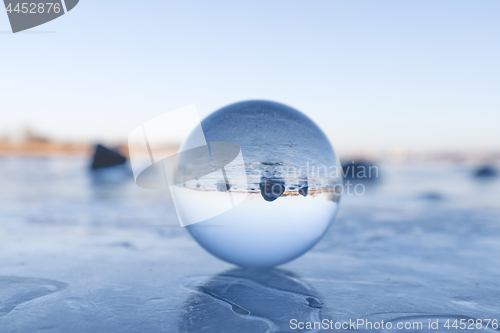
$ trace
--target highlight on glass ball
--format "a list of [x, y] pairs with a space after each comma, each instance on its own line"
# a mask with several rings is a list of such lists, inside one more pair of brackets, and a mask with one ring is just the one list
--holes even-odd
[[[283, 104], [267, 101], [244, 101], [221, 108], [200, 122], [194, 106], [176, 110], [146, 122], [129, 136], [129, 143], [142, 142], [150, 159], [146, 164], [138, 153], [130, 153], [136, 183], [143, 188], [169, 188], [171, 193], [180, 223], [202, 247], [215, 256], [230, 263], [246, 267], [270, 267], [286, 263], [304, 254], [320, 240], [332, 223], [337, 213], [341, 191], [342, 175], [339, 161], [328, 139], [317, 125], [301, 112]], [[177, 155], [161, 151], [161, 142], [181, 123], [193, 129], [182, 144]]]

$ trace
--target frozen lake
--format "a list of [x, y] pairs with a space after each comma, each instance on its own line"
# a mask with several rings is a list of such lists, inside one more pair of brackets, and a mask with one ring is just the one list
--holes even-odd
[[[453, 164], [381, 164], [379, 182], [367, 184], [364, 196], [343, 196], [337, 219], [319, 244], [299, 259], [272, 270], [245, 270], [218, 260], [203, 250], [178, 223], [171, 199], [166, 191], [141, 189], [131, 180], [108, 180], [90, 175], [86, 159], [74, 157], [56, 158], [0, 157], [0, 332], [293, 332], [289, 321], [342, 323], [360, 319], [372, 322], [408, 323], [421, 322], [426, 332], [429, 322], [440, 324], [434, 332], [458, 331], [443, 326], [449, 318], [449, 323], [481, 319], [485, 323], [481, 329], [466, 329], [466, 331], [489, 331], [494, 328], [491, 321], [487, 330], [485, 319], [500, 320], [500, 179], [478, 181], [471, 176], [472, 168]], [[388, 331], [362, 326], [358, 330]]]

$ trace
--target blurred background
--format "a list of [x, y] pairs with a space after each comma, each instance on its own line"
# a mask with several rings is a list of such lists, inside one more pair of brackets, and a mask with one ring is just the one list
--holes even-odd
[[7, 14], [1, 14], [0, 27], [3, 49], [2, 91], [0, 132], [3, 141], [23, 141], [23, 132], [26, 127], [50, 140], [77, 144], [98, 141], [122, 143], [134, 127], [155, 116], [187, 105], [196, 104], [202, 118], [224, 105], [247, 99], [269, 99], [290, 105], [305, 113], [321, 126], [340, 154], [361, 153], [379, 155], [424, 157], [439, 154], [455, 154], [475, 156], [498, 152], [499, 66], [500, 45], [496, 43], [498, 26], [496, 1], [485, 1], [480, 6], [466, 1], [424, 2], [367, 2], [319, 1], [313, 4], [296, 1], [251, 2], [246, 4], [227, 1], [194, 2], [189, 5], [179, 1], [155, 2], [143, 7], [135, 3], [80, 1], [78, 10], [52, 22], [18, 34], [10, 34]]
[[[495, 316], [499, 311], [499, 235], [500, 91], [499, 1], [438, 1], [272, 1], [233, 2], [229, 1], [81, 1], [69, 14], [34, 29], [12, 35], [6, 13], [0, 15], [1, 62], [0, 99], [0, 291], [0, 327], [5, 331], [90, 331], [208, 331], [287, 331], [286, 314], [344, 319], [414, 316], [449, 318]], [[247, 99], [271, 99], [298, 109], [318, 124], [329, 138], [347, 171], [346, 180], [366, 186], [364, 195], [344, 195], [337, 220], [321, 242], [311, 252], [280, 269], [260, 274], [238, 270], [204, 252], [179, 225], [169, 193], [136, 187], [127, 162], [127, 137], [134, 128], [157, 115], [195, 103], [201, 118], [226, 105]], [[361, 166], [377, 166], [376, 176], [362, 180], [348, 172]], [[283, 313], [274, 311], [262, 299], [279, 299]], [[224, 287], [232, 283], [235, 289], [229, 295]], [[243, 317], [246, 310], [261, 321]], [[309, 305], [298, 311], [297, 300]], [[181, 143], [173, 139], [171, 150]]]

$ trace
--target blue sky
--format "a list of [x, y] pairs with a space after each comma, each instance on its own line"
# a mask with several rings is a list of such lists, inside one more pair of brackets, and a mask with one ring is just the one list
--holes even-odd
[[498, 150], [500, 143], [500, 1], [246, 1], [104, 1], [82, 0], [75, 9], [58, 19], [23, 33], [11, 34], [6, 12], [0, 13], [1, 76], [0, 85], [0, 133], [6, 130], [13, 131], [28, 125], [55, 138], [74, 140], [124, 140], [135, 127], [153, 116], [195, 103], [202, 118], [226, 104], [249, 99], [267, 99], [285, 103], [305, 113], [321, 126], [336, 148], [345, 151], [402, 149], [424, 151], [469, 150]]

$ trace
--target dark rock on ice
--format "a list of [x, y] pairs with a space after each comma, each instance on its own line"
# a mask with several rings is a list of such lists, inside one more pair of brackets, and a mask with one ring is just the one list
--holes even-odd
[[262, 178], [260, 184], [260, 188], [261, 194], [262, 196], [265, 200], [270, 202], [275, 200], [283, 194], [285, 190], [284, 181], [281, 179], [276, 179]]
[[97, 144], [95, 148], [95, 152], [93, 157], [93, 161], [91, 167], [92, 169], [96, 169], [100, 168], [107, 167], [124, 164], [127, 159], [117, 151], [107, 148], [100, 144]]
[[308, 193], [308, 183], [307, 179], [305, 179], [300, 182], [299, 183], [299, 191], [298, 189], [299, 194], [305, 197]]
[[475, 174], [474, 174], [476, 178], [489, 178], [496, 177], [498, 174], [498, 172], [494, 166], [488, 165], [482, 165], [484, 166], [480, 166], [475, 172]]

